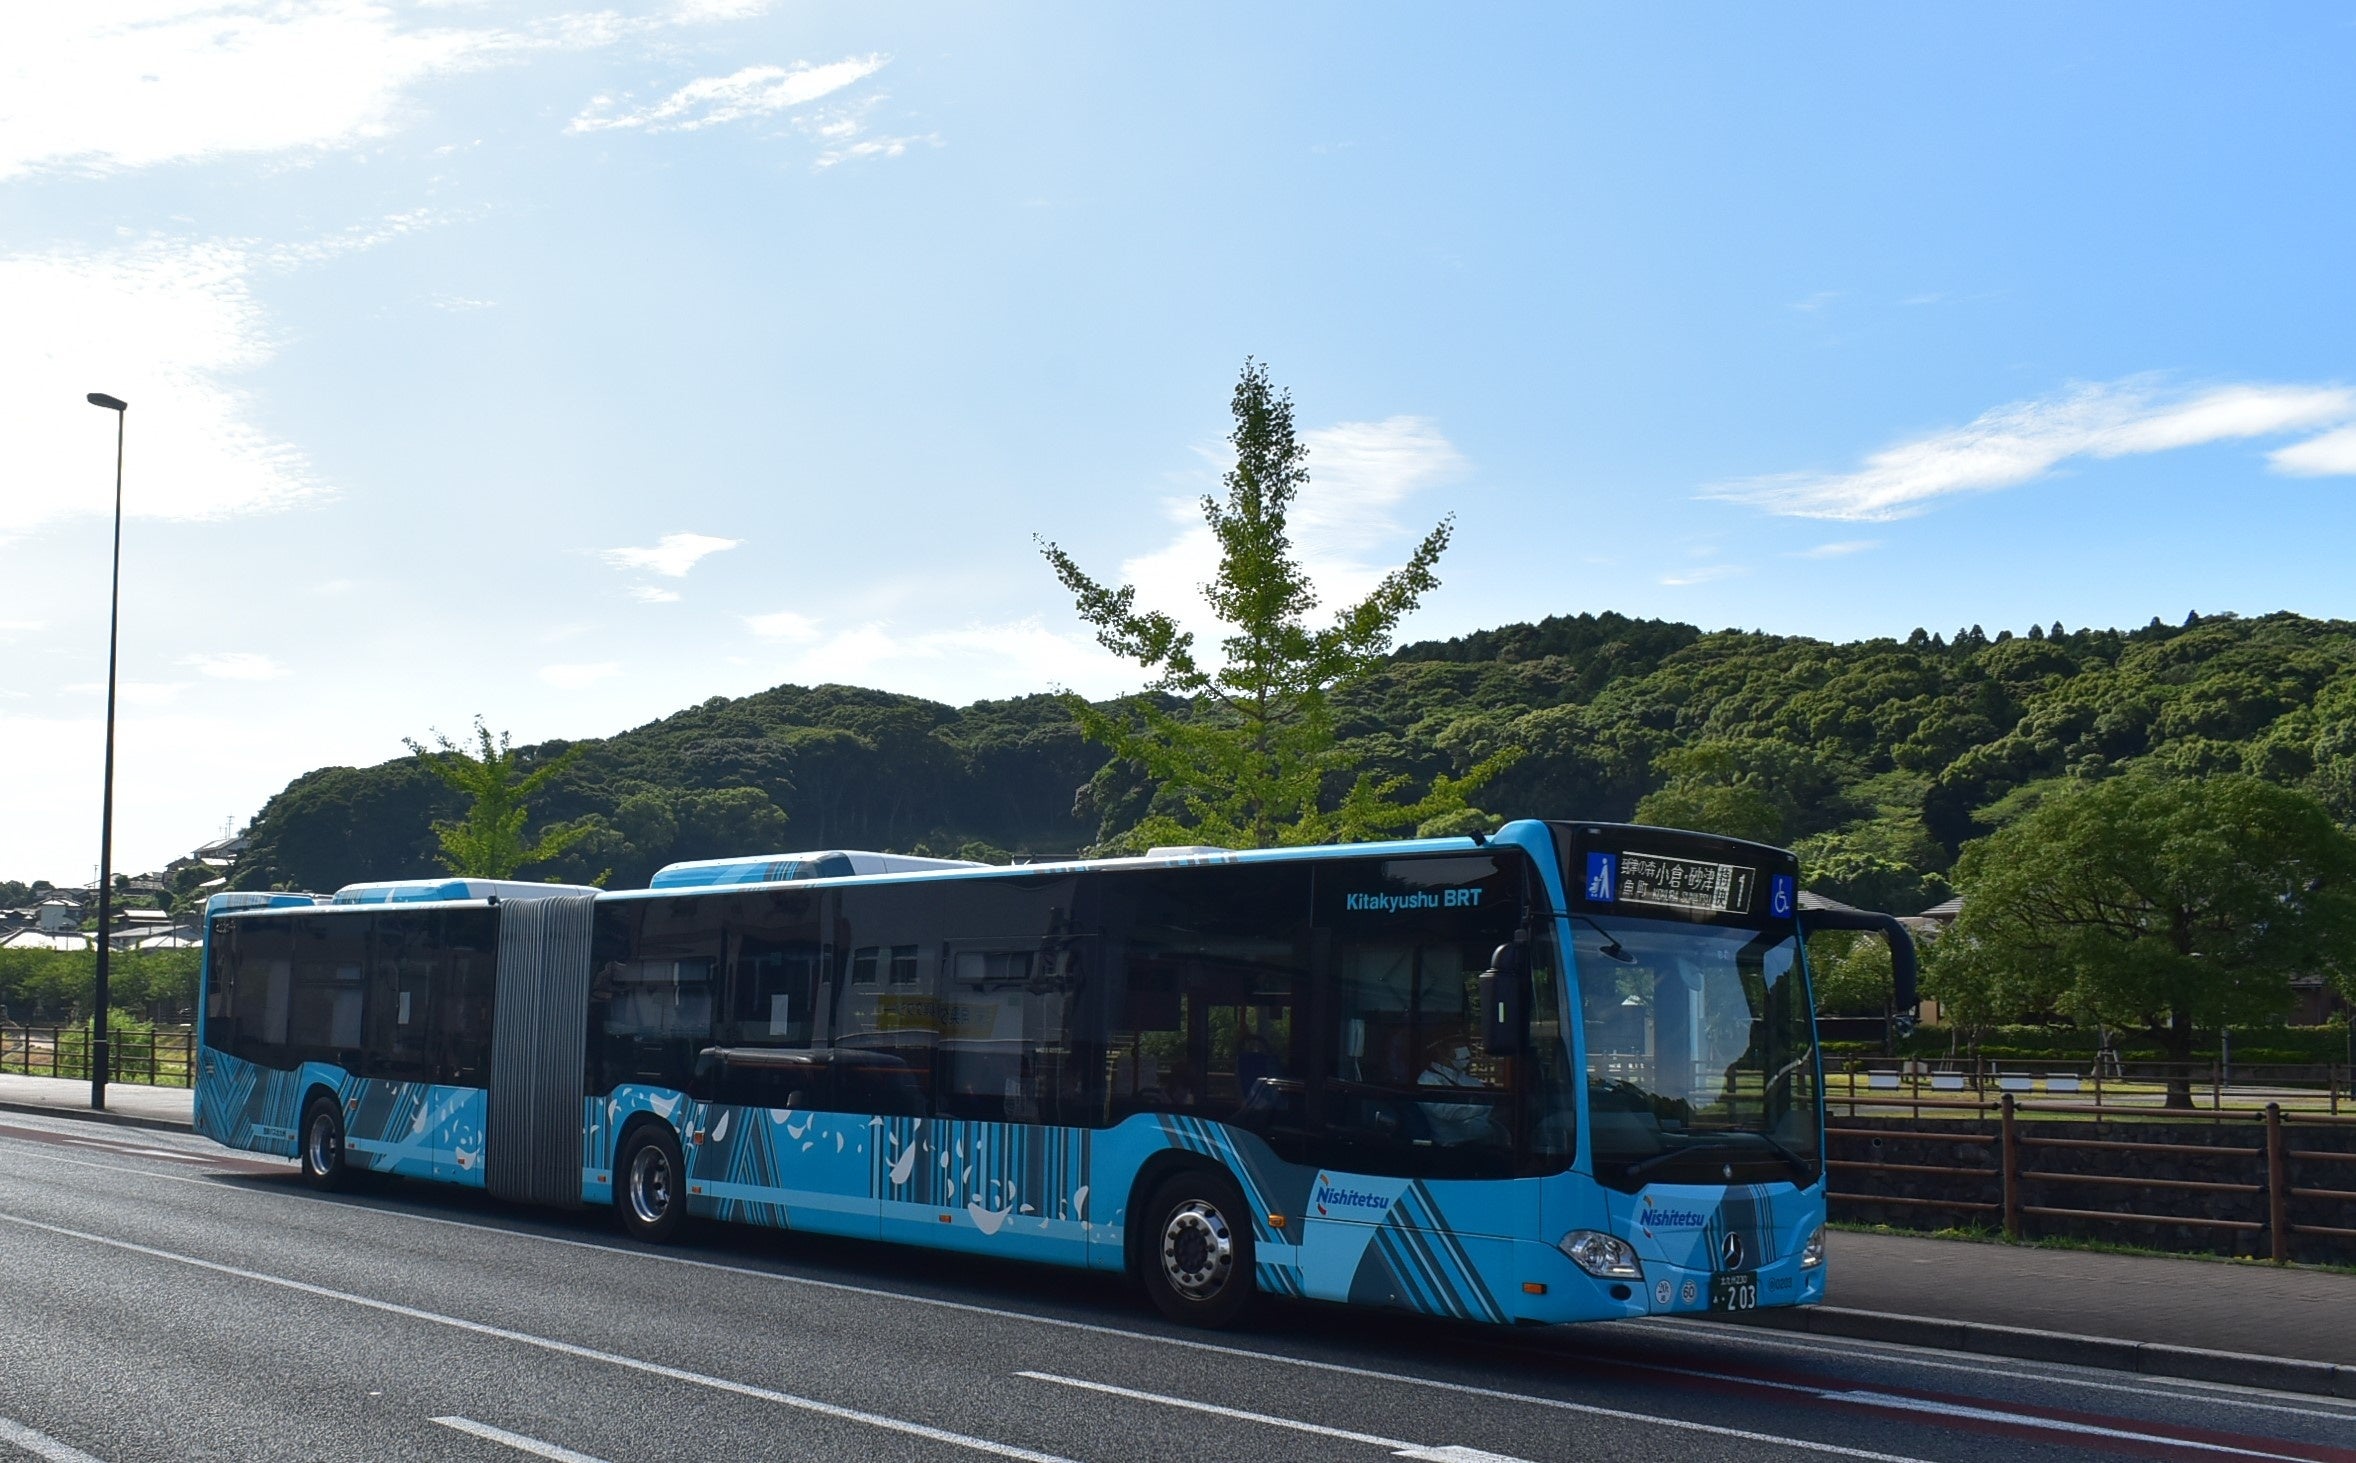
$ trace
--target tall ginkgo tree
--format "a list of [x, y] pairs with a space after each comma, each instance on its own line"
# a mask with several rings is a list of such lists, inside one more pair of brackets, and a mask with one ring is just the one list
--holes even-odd
[[575, 762], [582, 748], [575, 746], [526, 770], [507, 733], [492, 734], [479, 716], [473, 725], [478, 750], [471, 752], [437, 731], [433, 749], [405, 738], [408, 749], [448, 786], [472, 800], [461, 821], [438, 821], [431, 825], [441, 845], [440, 861], [454, 873], [467, 877], [509, 879], [523, 866], [550, 861], [594, 830], [587, 824], [550, 826], [529, 842], [523, 837], [529, 812], [525, 801]]
[[1215, 659], [1199, 655], [1193, 635], [1163, 611], [1137, 608], [1135, 586], [1108, 587], [1085, 573], [1060, 545], [1041, 539], [1041, 550], [1101, 644], [1149, 673], [1144, 692], [1106, 711], [1072, 695], [1064, 699], [1083, 732], [1141, 770], [1157, 787], [1157, 810], [1115, 841], [1122, 846], [1193, 842], [1252, 847], [1355, 840], [1484, 821], [1468, 796], [1515, 758], [1509, 750], [1456, 775], [1439, 774], [1419, 795], [1408, 795], [1413, 779], [1359, 769], [1336, 732], [1334, 693], [1371, 674], [1391, 649], [1395, 627], [1439, 582], [1433, 567], [1450, 542], [1454, 520], [1445, 517], [1422, 538], [1407, 561], [1321, 628], [1309, 623], [1320, 597], [1294, 554], [1287, 517], [1309, 474], [1289, 395], [1273, 388], [1264, 365], [1248, 359], [1232, 396], [1234, 465], [1224, 476], [1225, 498], [1205, 494], [1200, 507], [1221, 552], [1216, 577], [1201, 589], [1226, 633]]

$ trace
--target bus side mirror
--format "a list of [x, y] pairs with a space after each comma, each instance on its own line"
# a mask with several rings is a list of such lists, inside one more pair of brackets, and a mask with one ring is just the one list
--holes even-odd
[[1494, 1056], [1520, 1055], [1526, 1047], [1528, 1029], [1529, 981], [1528, 946], [1518, 940], [1498, 947], [1488, 968], [1476, 980], [1482, 1012], [1482, 1040], [1484, 1053]]
[[1914, 1030], [1919, 1003], [1917, 991], [1917, 953], [1909, 932], [1895, 916], [1867, 911], [1822, 908], [1803, 911], [1799, 917], [1802, 938], [1821, 930], [1847, 930], [1877, 934], [1888, 944], [1892, 957], [1894, 1028], [1901, 1038]]

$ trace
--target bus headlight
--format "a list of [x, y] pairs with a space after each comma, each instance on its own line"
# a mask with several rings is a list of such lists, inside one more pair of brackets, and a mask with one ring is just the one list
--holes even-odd
[[1641, 1279], [1643, 1273], [1633, 1248], [1615, 1236], [1591, 1230], [1575, 1230], [1563, 1236], [1557, 1247], [1584, 1270], [1597, 1278]]
[[1820, 1225], [1813, 1232], [1803, 1246], [1798, 1263], [1803, 1268], [1811, 1268], [1823, 1265], [1825, 1254], [1825, 1228]]

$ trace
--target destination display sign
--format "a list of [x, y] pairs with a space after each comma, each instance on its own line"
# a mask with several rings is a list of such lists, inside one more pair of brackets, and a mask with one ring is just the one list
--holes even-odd
[[1600, 902], [1663, 907], [1699, 912], [1744, 915], [1750, 912], [1760, 872], [1749, 866], [1628, 851], [1588, 854], [1587, 898]]

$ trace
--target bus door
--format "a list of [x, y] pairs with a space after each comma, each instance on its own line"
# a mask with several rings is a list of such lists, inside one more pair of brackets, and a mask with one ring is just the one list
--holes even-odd
[[1513, 939], [1521, 922], [1522, 868], [1504, 851], [1338, 862], [1319, 867], [1316, 898], [1322, 1055], [1317, 1116], [1319, 1165], [1304, 1218], [1303, 1279], [1311, 1294], [1485, 1320], [1503, 1316], [1492, 1294], [1508, 1276], [1511, 1236], [1537, 1233], [1538, 1184], [1515, 1181], [1529, 1135], [1526, 1058], [1489, 1055], [1484, 1048], [1476, 983], [1497, 946]]

